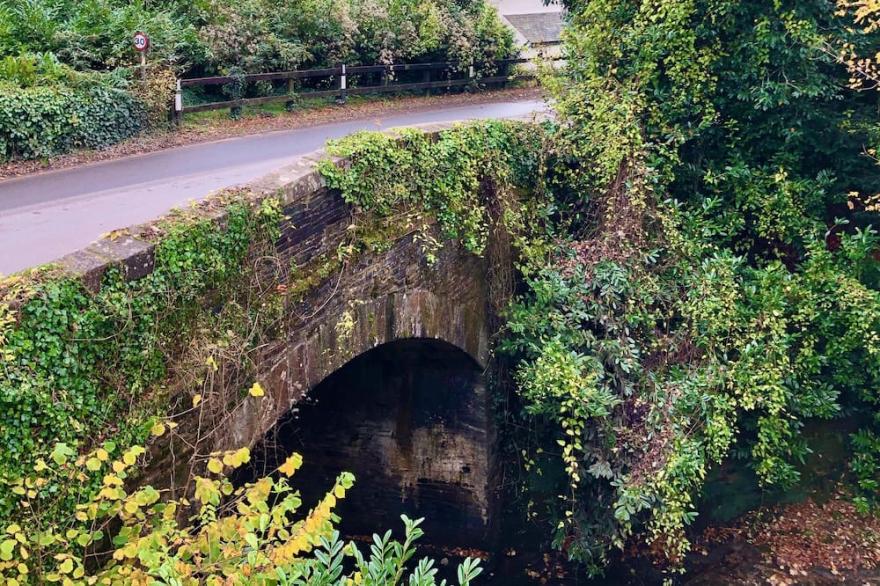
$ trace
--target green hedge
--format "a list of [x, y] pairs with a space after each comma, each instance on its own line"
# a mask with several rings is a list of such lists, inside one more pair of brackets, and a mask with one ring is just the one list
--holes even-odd
[[103, 148], [136, 134], [146, 126], [145, 108], [134, 96], [124, 90], [97, 84], [74, 88], [57, 85], [23, 88], [10, 84], [0, 84], [0, 161], [46, 157], [64, 153], [76, 148]]

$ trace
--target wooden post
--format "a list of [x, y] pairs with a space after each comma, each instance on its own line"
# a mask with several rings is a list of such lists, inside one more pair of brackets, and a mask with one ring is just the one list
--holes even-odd
[[286, 111], [291, 112], [295, 109], [295, 101], [293, 97], [295, 89], [295, 82], [294, 78], [289, 78], [287, 84], [287, 89], [288, 99], [285, 103], [285, 107]]

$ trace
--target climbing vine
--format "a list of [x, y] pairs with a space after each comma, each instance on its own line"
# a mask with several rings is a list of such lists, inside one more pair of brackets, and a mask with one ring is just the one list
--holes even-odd
[[[0, 441], [4, 446], [0, 460], [0, 520], [17, 516], [16, 497], [6, 488], [33, 468], [40, 458], [46, 459], [57, 442], [73, 444], [110, 439], [123, 445], [144, 439], [152, 415], [165, 413], [169, 399], [165, 383], [169, 380], [171, 357], [183, 348], [204, 319], [223, 320], [235, 306], [235, 292], [251, 272], [242, 270], [248, 254], [275, 243], [281, 216], [277, 203], [269, 198], [256, 207], [240, 194], [230, 194], [223, 203], [228, 213], [224, 230], [200, 213], [186, 213], [155, 228], [161, 235], [155, 247], [153, 271], [137, 281], [126, 279], [120, 269], [112, 268], [102, 277], [99, 291], [92, 293], [77, 277], [57, 276], [50, 267], [39, 274], [9, 277], [3, 282], [2, 331], [0, 338], [5, 359], [0, 370]], [[228, 297], [227, 310], [215, 314], [204, 304], [207, 296], [223, 291]], [[39, 491], [50, 493], [60, 490], [55, 482], [46, 482]], [[98, 483], [100, 479], [93, 475], [90, 482]]]
[[[638, 543], [672, 568], [681, 567], [702, 486], [712, 469], [732, 457], [748, 461], [763, 488], [787, 488], [800, 482], [799, 464], [811, 451], [801, 431], [813, 420], [853, 416], [863, 428], [853, 438], [857, 498], [865, 511], [877, 500], [879, 450], [877, 414], [880, 373], [880, 275], [875, 206], [867, 195], [880, 192], [871, 146], [877, 139], [875, 112], [864, 96], [848, 87], [849, 73], [827, 49], [850, 41], [851, 32], [824, 0], [744, 3], [727, 0], [592, 0], [570, 3], [565, 68], [546, 79], [556, 99], [557, 119], [540, 125], [488, 121], [433, 133], [359, 134], [330, 144], [318, 171], [354, 210], [354, 223], [339, 249], [292, 269], [283, 293], [296, 301], [359, 254], [384, 250], [395, 240], [412, 234], [432, 263], [445, 242], [454, 241], [473, 254], [486, 254], [501, 231], [513, 240], [521, 293], [507, 309], [501, 353], [514, 367], [513, 426], [522, 436], [526, 484], [540, 475], [551, 491], [529, 485], [528, 506], [551, 513], [556, 547], [600, 573], [614, 549]], [[242, 263], [259, 243], [273, 242], [282, 212], [268, 202], [258, 209], [234, 200], [223, 232], [206, 220], [184, 222], [160, 240], [153, 275], [129, 283], [115, 270], [105, 275], [98, 294], [91, 294], [76, 280], [58, 279], [7, 285], [9, 302], [0, 312], [0, 349], [8, 357], [0, 374], [0, 440], [11, 446], [0, 458], [8, 487], [50, 454], [57, 442], [102, 441], [100, 429], [137, 442], [151, 419], [124, 410], [131, 402], [149, 406], [156, 384], [167, 376], [168, 355], [205, 313], [203, 299], [239, 281]], [[229, 335], [193, 362], [210, 376], [236, 336]], [[250, 304], [230, 304], [224, 320], [250, 312]], [[353, 325], [345, 316], [336, 329], [343, 339]], [[9, 516], [17, 500], [8, 497], [0, 512]], [[189, 396], [194, 409], [203, 402], [204, 392]], [[875, 43], [877, 30], [862, 31]]]
[[[216, 471], [227, 459], [202, 454], [199, 446], [240, 399], [235, 393], [254, 372], [250, 354], [278, 331], [285, 300], [294, 303], [360, 253], [387, 249], [395, 240], [414, 232], [430, 258], [441, 245], [430, 226], [439, 225], [444, 238], [455, 238], [471, 252], [483, 253], [492, 226], [497, 223], [523, 231], [532, 212], [526, 201], [540, 181], [542, 129], [519, 124], [489, 123], [442, 132], [435, 140], [407, 132], [402, 140], [365, 135], [335, 145], [353, 164], [345, 171], [327, 163], [321, 168], [327, 178], [355, 207], [355, 221], [334, 255], [328, 253], [301, 267], [281, 267], [273, 253], [283, 216], [276, 199], [257, 200], [248, 191], [223, 194], [198, 206], [194, 212], [180, 212], [135, 236], [155, 241], [151, 272], [139, 279], [126, 278], [124, 267], [108, 268], [94, 292], [79, 278], [62, 274], [52, 267], [5, 279], [0, 314], [0, 348], [6, 358], [0, 371], [0, 438], [8, 448], [0, 457], [0, 524], [29, 529], [10, 533], [10, 543], [52, 534], [51, 562], [40, 570], [8, 551], [2, 552], [8, 579], [23, 579], [43, 571], [65, 578], [85, 579], [84, 552], [107, 537], [93, 529], [121, 513], [124, 523], [137, 521], [129, 533], [140, 535], [139, 552], [155, 539], [141, 522], [158, 519], [179, 494], [206, 487], [197, 470]], [[144, 452], [126, 448], [144, 441], [152, 433], [162, 447], [169, 437], [192, 445], [189, 479], [158, 500], [150, 488], [128, 495], [119, 482], [135, 483], [133, 461]], [[167, 548], [136, 560], [141, 570], [131, 568], [123, 547], [120, 559], [100, 571], [156, 572], [172, 563]], [[58, 520], [72, 516], [93, 528], [68, 539]], [[192, 412], [199, 416], [199, 437], [189, 437], [176, 428]], [[395, 168], [398, 183], [379, 182], [376, 175]], [[255, 383], [244, 400], [257, 400], [265, 391]], [[441, 176], [445, 184], [423, 189], [429, 178]], [[133, 236], [125, 229], [108, 235], [111, 240]], [[420, 567], [426, 584], [431, 583], [431, 566]], [[169, 525], [159, 532], [179, 534], [185, 528]], [[38, 518], [23, 503], [40, 503]], [[212, 218], [218, 208], [225, 210], [222, 225]], [[45, 467], [51, 462], [64, 469], [49, 473]], [[141, 518], [134, 508], [154, 511]], [[382, 193], [361, 186], [383, 185]], [[413, 523], [407, 537], [420, 533]], [[97, 498], [84, 514], [82, 505]], [[335, 541], [323, 544], [336, 551]], [[231, 495], [218, 483], [221, 495]], [[122, 463], [109, 461], [120, 454]]]
[[[470, 252], [482, 254], [485, 250], [492, 222], [497, 219], [504, 223], [511, 233], [523, 233], [531, 218], [538, 217], [545, 212], [540, 203], [543, 158], [542, 154], [543, 132], [539, 126], [512, 122], [491, 121], [471, 124], [442, 131], [435, 136], [416, 130], [403, 130], [398, 137], [380, 133], [359, 133], [329, 144], [328, 152], [347, 161], [343, 167], [328, 159], [321, 162], [320, 169], [329, 187], [339, 190], [346, 201], [359, 210], [382, 217], [395, 217], [420, 228], [419, 235], [431, 261], [440, 243], [433, 240], [426, 227], [436, 221], [444, 238], [459, 242]], [[528, 201], [518, 199], [528, 193]]]

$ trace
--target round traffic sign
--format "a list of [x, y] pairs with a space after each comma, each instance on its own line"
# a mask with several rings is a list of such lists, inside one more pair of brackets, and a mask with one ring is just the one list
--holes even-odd
[[133, 42], [135, 50], [142, 52], [147, 50], [149, 46], [149, 37], [144, 33], [139, 31], [134, 34], [133, 38]]

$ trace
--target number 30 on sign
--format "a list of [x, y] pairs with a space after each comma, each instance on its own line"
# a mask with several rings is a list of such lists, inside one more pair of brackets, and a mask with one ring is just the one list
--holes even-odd
[[139, 31], [134, 34], [133, 39], [133, 44], [136, 51], [143, 52], [147, 50], [149, 46], [149, 37], [144, 33]]

